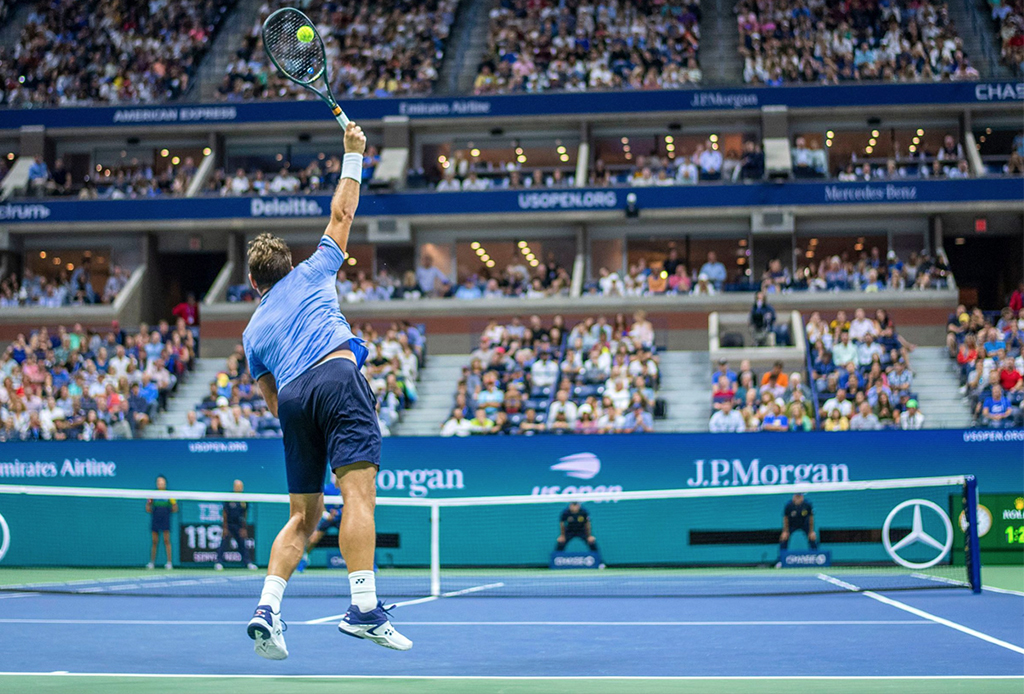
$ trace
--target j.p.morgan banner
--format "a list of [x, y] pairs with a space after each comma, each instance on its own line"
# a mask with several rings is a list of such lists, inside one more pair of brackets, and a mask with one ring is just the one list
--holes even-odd
[[[390, 98], [353, 100], [344, 104], [347, 112], [357, 121], [379, 120], [389, 116], [403, 116], [415, 119], [545, 116], [653, 112], [757, 110], [765, 106], [785, 106], [792, 109], [949, 104], [986, 104], [1024, 101], [1024, 82], [957, 83], [935, 84], [893, 84], [720, 89], [690, 89], [651, 91], [605, 92], [411, 99]], [[0, 111], [0, 129], [14, 129], [31, 124], [49, 128], [82, 127], [146, 127], [312, 121], [325, 120], [324, 106], [316, 99], [297, 101], [174, 105], [43, 109], [16, 109]]]
[[[642, 188], [503, 190], [472, 192], [431, 192], [366, 194], [361, 198], [359, 215], [410, 217], [473, 214], [501, 214], [624, 211], [627, 194], [635, 194], [639, 213], [651, 209], [752, 208], [768, 206], [850, 206], [870, 204], [1001, 202], [1018, 207], [1024, 196], [1024, 177], [1008, 178], [941, 180], [904, 180], [878, 183], [802, 182], [744, 185], [719, 184]], [[330, 207], [329, 196], [271, 196], [228, 198], [215, 197], [85, 201], [51, 199], [0, 204], [0, 226], [8, 225], [190, 220], [301, 219], [326, 216]]]
[[[1016, 492], [1024, 487], [1024, 430], [991, 431], [945, 431], [727, 435], [657, 435], [637, 436], [577, 436], [493, 437], [457, 439], [423, 438], [385, 438], [378, 488], [380, 496], [433, 497], [539, 494], [571, 495], [605, 491], [821, 483], [904, 477], [975, 474], [984, 492]], [[167, 476], [171, 490], [229, 491], [235, 478], [244, 480], [247, 492], [285, 492], [285, 482], [282, 441], [275, 439], [156, 441], [0, 444], [0, 484], [18, 484], [96, 487], [151, 488], [158, 473]]]

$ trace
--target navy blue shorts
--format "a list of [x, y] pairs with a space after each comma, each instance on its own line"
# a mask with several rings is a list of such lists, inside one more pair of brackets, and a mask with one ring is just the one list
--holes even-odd
[[313, 367], [285, 386], [279, 394], [278, 413], [283, 431], [289, 494], [322, 493], [327, 465], [334, 469], [364, 461], [379, 465], [381, 454], [381, 435], [376, 414], [376, 399], [369, 384], [352, 361], [345, 358], [334, 358]]
[[151, 519], [151, 532], [158, 532], [170, 531], [170, 508], [157, 507], [152, 510]]

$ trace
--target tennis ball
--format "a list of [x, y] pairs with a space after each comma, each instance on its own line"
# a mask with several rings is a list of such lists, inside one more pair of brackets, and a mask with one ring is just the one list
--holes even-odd
[[315, 34], [313, 28], [307, 25], [300, 27], [297, 31], [297, 37], [300, 42], [305, 43], [311, 42], [314, 38]]

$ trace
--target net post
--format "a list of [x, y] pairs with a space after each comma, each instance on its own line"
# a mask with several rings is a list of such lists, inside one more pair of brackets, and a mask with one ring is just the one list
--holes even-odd
[[440, 596], [440, 529], [439, 525], [440, 517], [440, 505], [436, 502], [430, 504], [430, 518], [431, 528], [430, 551], [430, 596]]
[[968, 572], [968, 578], [973, 593], [980, 594], [982, 590], [980, 549], [977, 524], [978, 514], [978, 494], [976, 477], [972, 475], [967, 475], [963, 486], [965, 515], [967, 523], [965, 535], [965, 556]]

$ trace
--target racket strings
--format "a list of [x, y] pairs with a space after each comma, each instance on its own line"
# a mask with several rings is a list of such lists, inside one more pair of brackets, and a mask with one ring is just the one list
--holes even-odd
[[319, 36], [315, 34], [313, 41], [303, 42], [298, 39], [298, 32], [301, 27], [308, 26], [312, 28], [312, 24], [304, 14], [294, 10], [277, 12], [268, 19], [263, 28], [263, 41], [266, 50], [283, 73], [296, 82], [308, 84], [318, 79], [325, 72], [325, 53]]

